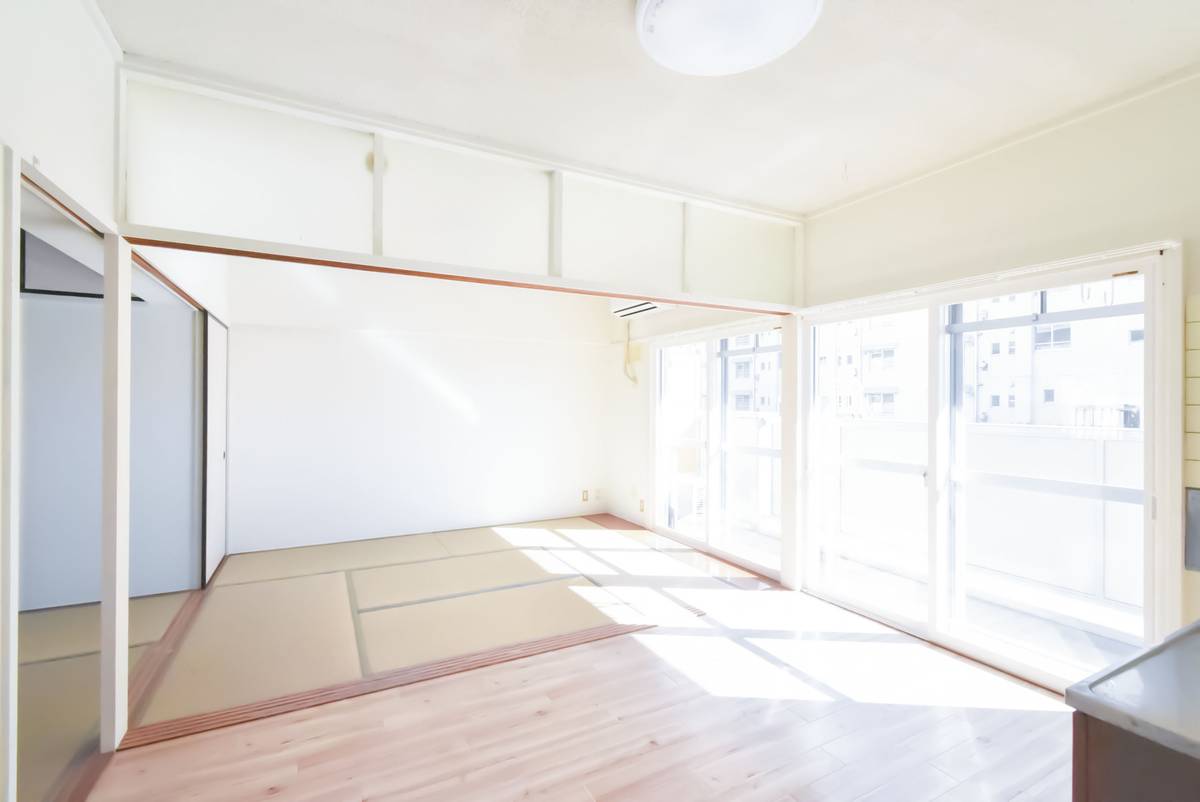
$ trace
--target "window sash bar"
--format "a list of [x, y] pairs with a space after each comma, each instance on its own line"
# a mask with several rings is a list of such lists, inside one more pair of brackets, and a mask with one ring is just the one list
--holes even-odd
[[951, 334], [1007, 328], [1014, 328], [1035, 325], [1045, 325], [1083, 320], [1144, 314], [1144, 302], [1131, 303], [1047, 313], [1036, 313], [1000, 319], [948, 324], [945, 330]]
[[1101, 484], [1018, 476], [974, 471], [967, 471], [964, 479], [956, 479], [954, 484], [976, 484], [1033, 492], [1134, 504], [1144, 504], [1144, 491], [1140, 489]]

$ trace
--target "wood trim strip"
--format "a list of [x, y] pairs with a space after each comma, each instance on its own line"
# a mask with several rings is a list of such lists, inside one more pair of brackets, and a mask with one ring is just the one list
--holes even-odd
[[162, 679], [170, 662], [193, 623], [207, 595], [202, 589], [191, 592], [160, 639], [151, 645], [130, 676], [128, 692], [128, 717], [130, 722], [137, 722]]
[[102, 238], [104, 233], [91, 224], [51, 193], [26, 174], [22, 173], [21, 180], [41, 198], [57, 208], [74, 221], [98, 237]]
[[654, 625], [626, 625], [613, 623], [565, 634], [487, 650], [380, 673], [361, 679], [230, 708], [137, 727], [128, 732], [118, 749], [123, 750], [243, 723], [467, 671], [648, 629]]
[[147, 259], [136, 251], [132, 251], [132, 261], [186, 303], [198, 311], [208, 313], [207, 309], [194, 298], [158, 269]]
[[610, 298], [652, 301], [656, 303], [785, 317], [792, 313], [786, 311], [762, 309], [729, 304], [684, 300], [626, 293], [558, 286], [532, 282], [441, 273], [433, 271], [362, 264], [350, 261], [269, 253], [229, 247], [176, 242], [136, 236], [126, 236], [130, 244], [218, 254], [282, 262], [442, 280]]

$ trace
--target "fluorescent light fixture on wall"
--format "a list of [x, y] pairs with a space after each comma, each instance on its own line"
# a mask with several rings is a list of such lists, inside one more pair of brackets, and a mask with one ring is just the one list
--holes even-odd
[[823, 0], [638, 0], [635, 21], [642, 46], [653, 59], [664, 67], [689, 75], [704, 76], [732, 75], [758, 67], [777, 59], [793, 48], [810, 32], [821, 12]]

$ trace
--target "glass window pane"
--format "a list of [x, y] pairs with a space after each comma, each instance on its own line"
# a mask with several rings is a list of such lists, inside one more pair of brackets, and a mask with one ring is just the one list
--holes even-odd
[[[1043, 655], [1052, 672], [1075, 680], [1132, 651], [1142, 638], [1143, 526], [1142, 522], [1144, 366], [1143, 340], [1130, 335], [1143, 330], [1143, 316], [1138, 313], [961, 333], [953, 336], [957, 399], [953, 441], [955, 473], [952, 533], [961, 574], [955, 578], [955, 629], [967, 637], [988, 639], [990, 648], [1013, 648]], [[1141, 275], [1046, 290], [1046, 310], [1058, 312], [1136, 302], [1142, 298]], [[995, 356], [993, 345], [1001, 340], [1017, 343], [1011, 355]]]
[[814, 331], [814, 396], [810, 436], [811, 524], [815, 537], [815, 573], [809, 580], [820, 588], [891, 616], [923, 621], [927, 617], [928, 507], [923, 475], [928, 451], [927, 417], [928, 397], [928, 319], [926, 309], [822, 325]]
[[705, 538], [707, 489], [706, 447], [708, 434], [707, 417], [707, 350], [704, 342], [664, 348], [660, 351], [659, 411], [657, 427], [659, 478], [658, 486], [664, 490], [658, 513], [659, 524], [699, 539]]

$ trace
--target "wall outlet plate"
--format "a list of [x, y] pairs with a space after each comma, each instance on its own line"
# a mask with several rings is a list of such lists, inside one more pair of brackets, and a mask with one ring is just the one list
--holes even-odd
[[589, 491], [585, 489], [585, 490], [582, 491], [582, 501], [586, 503], [589, 499]]

